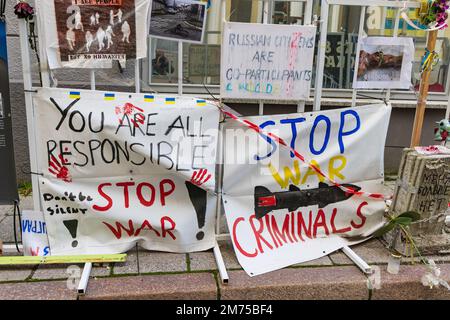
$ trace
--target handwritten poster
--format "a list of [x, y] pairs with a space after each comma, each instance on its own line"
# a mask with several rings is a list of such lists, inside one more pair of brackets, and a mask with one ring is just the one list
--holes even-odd
[[[237, 257], [244, 270], [251, 276], [257, 275], [298, 263], [319, 258], [343, 247], [363, 241], [372, 233], [383, 225], [384, 200], [347, 193], [334, 185], [292, 154], [289, 149], [282, 147], [269, 137], [263, 138], [251, 130], [243, 130], [238, 123], [228, 121], [224, 127], [224, 145], [225, 151], [223, 187], [223, 200], [227, 222]], [[245, 118], [266, 131], [276, 134], [334, 181], [356, 191], [383, 193], [383, 153], [391, 107], [384, 105], [371, 105], [348, 109], [341, 109], [309, 113], [250, 117]]]
[[157, 95], [83, 91], [72, 91], [57, 89], [40, 89], [34, 97], [37, 124], [39, 159], [41, 200], [52, 254], [123, 253], [138, 243], [146, 249], [174, 252], [189, 252], [209, 249], [214, 246], [215, 186], [215, 172], [217, 137], [219, 114], [218, 108], [203, 100], [187, 97], [169, 97]]
[[414, 55], [414, 46], [413, 39], [401, 37], [397, 38], [389, 37], [366, 37], [360, 40], [359, 63], [357, 67], [357, 73], [354, 75], [353, 88], [380, 89], [408, 89], [412, 86], [411, 77]]
[[308, 98], [312, 79], [312, 69], [316, 29], [316, 26], [282, 25], [268, 25], [227, 22], [224, 26], [222, 49], [221, 74], [221, 97], [226, 98], [257, 99], [262, 100], [304, 100]]
[[24, 210], [21, 216], [21, 225], [22, 237], [23, 251], [25, 256], [47, 256], [51, 254], [49, 245], [48, 240], [46, 223], [42, 212], [38, 211]]
[[39, 0], [36, 4], [42, 18], [49, 65], [51, 69], [64, 67], [75, 68], [104, 68], [111, 67], [112, 61], [116, 60], [123, 64], [126, 60], [146, 57], [147, 47], [147, 14], [149, 7], [149, 0]]

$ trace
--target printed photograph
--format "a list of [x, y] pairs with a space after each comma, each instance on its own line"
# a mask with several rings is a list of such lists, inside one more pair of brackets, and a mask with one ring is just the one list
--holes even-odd
[[403, 57], [404, 46], [398, 45], [394, 46], [388, 45], [367, 45], [362, 48], [359, 53], [358, 77], [358, 81], [399, 81], [400, 79]]
[[414, 45], [411, 38], [373, 37], [367, 37], [360, 40], [359, 62], [356, 68], [356, 74], [354, 78], [354, 88], [381, 89], [408, 89], [412, 84], [411, 78], [414, 49]]
[[197, 1], [185, 0], [154, 0], [152, 4], [149, 33], [153, 37], [176, 40], [180, 40], [188, 42], [201, 43], [203, 40], [206, 18], [206, 3]]
[[72, 4], [73, 0], [58, 0], [54, 2], [60, 52], [62, 61], [67, 61], [71, 60], [71, 56], [82, 54], [88, 55], [97, 54], [107, 55], [112, 54], [125, 54], [127, 59], [133, 59], [136, 57], [135, 12], [135, 0], [127, 0], [115, 1], [114, 4], [105, 5], [99, 4]]

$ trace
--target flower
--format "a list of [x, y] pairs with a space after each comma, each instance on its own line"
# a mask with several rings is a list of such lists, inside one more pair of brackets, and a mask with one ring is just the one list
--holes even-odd
[[21, 1], [14, 6], [14, 12], [18, 17], [19, 18], [23, 19], [27, 19], [27, 20], [33, 16], [35, 12], [33, 7], [26, 2], [23, 2]]
[[424, 286], [428, 286], [431, 290], [433, 287], [437, 287], [440, 285], [450, 290], [450, 285], [444, 280], [440, 278], [441, 272], [440, 268], [437, 267], [434, 261], [435, 260], [430, 259], [429, 258], [428, 263], [429, 272], [426, 273], [422, 276], [421, 281]]

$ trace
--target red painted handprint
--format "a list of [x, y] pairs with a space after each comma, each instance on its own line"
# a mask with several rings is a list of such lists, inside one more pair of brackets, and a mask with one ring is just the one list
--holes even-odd
[[51, 154], [51, 159], [49, 162], [49, 167], [48, 169], [50, 173], [54, 175], [58, 179], [60, 179], [66, 182], [72, 182], [72, 179], [69, 172], [68, 168], [64, 166], [66, 162], [62, 156], [61, 154], [58, 156], [61, 162], [59, 162], [57, 158], [52, 155]]
[[198, 186], [200, 186], [207, 182], [211, 177], [211, 174], [205, 175], [208, 173], [207, 169], [200, 169], [200, 171], [194, 171], [190, 180], [190, 182]]
[[[139, 126], [139, 124], [144, 124], [145, 116], [141, 113], [145, 111], [144, 110], [130, 103], [124, 103], [126, 104], [122, 107], [117, 107], [115, 108], [115, 112], [118, 116], [120, 114], [127, 115], [128, 117], [133, 115], [136, 114], [130, 121], [134, 124], [135, 128]], [[119, 123], [122, 124], [122, 119], [119, 119]]]

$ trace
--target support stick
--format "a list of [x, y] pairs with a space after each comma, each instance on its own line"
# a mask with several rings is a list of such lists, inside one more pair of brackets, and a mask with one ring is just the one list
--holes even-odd
[[92, 268], [92, 263], [90, 262], [86, 263], [85, 263], [81, 277], [78, 285], [78, 289], [77, 290], [79, 294], [84, 295], [86, 292], [87, 287], [90, 275]]
[[[429, 85], [429, 80], [431, 73], [431, 69], [423, 71], [421, 77], [418, 102], [417, 104], [412, 135], [411, 142], [411, 148], [419, 145], [420, 141], [423, 123], [428, 93]], [[431, 54], [435, 48], [438, 31], [434, 29], [434, 31], [429, 32], [427, 43], [427, 49]]]
[[347, 246], [344, 246], [342, 249], [343, 253], [349, 257], [365, 274], [371, 274], [373, 273], [373, 269], [360, 257], [351, 249]]
[[219, 272], [220, 277], [222, 281], [224, 284], [228, 283], [229, 278], [228, 275], [226, 268], [220, 249], [217, 242], [216, 243], [213, 250], [216, 262]]

